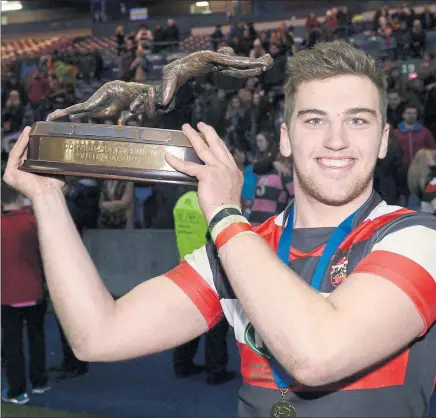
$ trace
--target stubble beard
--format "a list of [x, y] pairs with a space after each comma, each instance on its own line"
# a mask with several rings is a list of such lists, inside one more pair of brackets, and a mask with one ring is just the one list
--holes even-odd
[[298, 169], [298, 165], [294, 163], [294, 174], [298, 182], [298, 185], [304, 195], [310, 199], [328, 206], [333, 206], [335, 207], [347, 205], [357, 199], [369, 189], [372, 189], [375, 166], [364, 176], [360, 176], [356, 178], [349, 184], [343, 184], [342, 190], [340, 182], [335, 185], [335, 191], [333, 188], [325, 187], [321, 184], [317, 183], [314, 177], [310, 175], [305, 175], [300, 171]]

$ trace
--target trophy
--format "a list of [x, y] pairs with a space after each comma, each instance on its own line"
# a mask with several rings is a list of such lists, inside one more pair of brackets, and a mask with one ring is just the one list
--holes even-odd
[[[217, 72], [238, 78], [246, 78], [258, 76], [269, 69], [274, 62], [269, 53], [259, 58], [238, 57], [230, 47], [223, 47], [216, 52], [207, 50], [195, 52], [168, 64], [162, 70], [162, 83], [157, 86], [135, 82], [113, 81], [106, 83], [86, 101], [63, 109], [59, 109], [48, 115], [47, 121], [37, 122], [33, 125], [29, 134], [29, 144], [27, 157], [21, 169], [26, 171], [43, 174], [116, 179], [130, 181], [159, 182], [183, 184], [195, 184], [197, 179], [175, 170], [164, 160], [167, 151], [183, 161], [202, 163], [196, 154], [189, 140], [181, 131], [130, 126], [126, 126], [127, 121], [134, 116], [141, 113], [152, 119], [159, 113], [166, 113], [174, 109], [176, 92], [191, 78], [213, 72]], [[76, 123], [84, 116], [102, 120], [118, 118], [119, 125]], [[71, 122], [52, 122], [57, 119], [68, 115]]]

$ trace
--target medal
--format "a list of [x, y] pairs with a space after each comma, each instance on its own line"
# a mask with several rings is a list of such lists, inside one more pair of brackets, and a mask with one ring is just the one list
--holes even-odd
[[295, 407], [291, 403], [285, 399], [285, 395], [288, 390], [286, 389], [280, 389], [282, 397], [282, 400], [273, 404], [270, 410], [270, 418], [297, 418], [297, 413]]
[[[357, 211], [342, 222], [334, 231], [328, 240], [318, 263], [310, 285], [314, 290], [319, 291], [327, 268], [334, 255], [343, 241], [353, 229], [353, 221]], [[279, 363], [271, 353], [269, 360], [271, 367], [274, 380], [281, 392], [282, 399], [271, 406], [270, 413], [270, 418], [297, 418], [297, 413], [296, 408], [284, 397], [288, 391], [293, 379], [285, 368]], [[287, 218], [287, 222], [283, 221], [284, 227], [279, 242], [277, 250], [277, 254], [281, 261], [287, 266], [289, 266], [294, 223], [294, 203], [292, 203]]]

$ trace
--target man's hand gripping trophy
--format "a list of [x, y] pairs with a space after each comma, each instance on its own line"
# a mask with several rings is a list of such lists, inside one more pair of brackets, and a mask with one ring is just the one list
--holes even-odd
[[[120, 125], [125, 125], [127, 121], [135, 115], [145, 113], [149, 119], [155, 118], [156, 112], [165, 113], [173, 109], [175, 104], [175, 95], [179, 88], [191, 78], [213, 72], [219, 72], [237, 78], [248, 78], [257, 76], [271, 68], [273, 61], [272, 57], [268, 54], [256, 59], [252, 58], [237, 56], [231, 47], [222, 47], [217, 52], [206, 50], [192, 53], [165, 66], [162, 70], [162, 83], [158, 87], [147, 84], [132, 82], [126, 82], [118, 80], [106, 83], [99, 89], [85, 102], [73, 105], [67, 108], [54, 111], [48, 115], [47, 121], [51, 121], [62, 117], [69, 116], [71, 121], [76, 121], [86, 116], [95, 119], [118, 119]], [[124, 111], [128, 112], [121, 116]]]

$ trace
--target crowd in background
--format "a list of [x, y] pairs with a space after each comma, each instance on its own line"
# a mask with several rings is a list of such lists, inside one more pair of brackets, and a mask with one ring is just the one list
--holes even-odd
[[[211, 36], [213, 49], [231, 46], [237, 55], [259, 58], [268, 52], [275, 59], [271, 69], [258, 77], [242, 80], [215, 73], [189, 81], [177, 94], [175, 110], [149, 121], [143, 114], [131, 120], [128, 124], [178, 130], [187, 121], [193, 126], [202, 121], [213, 126], [229, 148], [244, 175], [241, 203], [245, 216], [255, 225], [282, 211], [293, 196], [292, 160], [281, 158], [278, 145], [280, 126], [284, 121], [284, 86], [287, 62], [299, 49], [310, 48], [318, 42], [348, 37], [356, 31], [351, 14], [345, 8], [328, 10], [323, 18], [310, 13], [306, 20], [304, 39], [298, 45], [294, 36], [294, 28], [284, 23], [270, 31], [257, 31], [252, 23], [237, 23], [225, 34], [218, 25]], [[432, 47], [427, 41], [425, 32], [436, 27], [436, 19], [427, 7], [421, 15], [406, 7], [390, 9], [386, 6], [375, 13], [372, 32], [381, 36], [380, 50], [386, 54], [380, 64], [385, 72], [388, 88], [388, 102], [387, 121], [391, 127], [387, 157], [376, 164], [375, 188], [389, 204], [401, 204], [435, 213], [436, 207], [420, 205], [429, 174], [436, 178], [436, 153], [436, 132], [436, 62]], [[2, 169], [6, 163], [10, 146], [4, 145], [7, 138], [12, 138], [11, 144], [23, 127], [44, 118], [54, 110], [67, 107], [80, 101], [78, 85], [82, 81], [98, 87], [102, 83], [103, 59], [99, 50], [79, 55], [63, 51], [41, 58], [36, 67], [23, 79], [23, 68], [13, 64], [3, 76], [1, 100], [2, 108], [1, 130], [3, 143], [2, 154]], [[95, 228], [145, 228], [174, 229], [173, 207], [186, 190], [184, 186], [122, 182], [115, 180], [100, 181], [95, 179], [67, 178], [66, 197], [70, 212], [80, 234]], [[177, 51], [181, 37], [176, 22], [170, 18], [165, 29], [158, 26], [151, 30], [143, 24], [136, 33], [124, 34], [122, 26], [116, 32], [118, 63], [117, 78], [126, 81], [147, 82], [150, 68], [149, 54]], [[60, 328], [65, 361], [57, 368], [59, 381], [80, 377], [88, 372], [87, 364], [76, 360]], [[27, 320], [35, 323], [34, 331], [39, 332], [46, 308], [46, 295], [42, 291], [31, 296], [34, 303]], [[33, 375], [34, 385], [42, 394], [47, 388], [47, 376], [42, 358], [45, 352], [40, 339], [39, 346], [33, 348], [39, 368]], [[406, 75], [401, 72], [395, 60], [418, 57], [419, 66]], [[17, 210], [19, 198], [11, 190], [5, 189], [6, 199], [2, 208], [6, 212]], [[9, 378], [18, 381], [23, 378], [22, 358], [15, 356], [15, 368]], [[2, 309], [2, 316], [10, 319], [11, 312]], [[222, 382], [233, 378], [234, 374], [227, 374]], [[15, 303], [15, 295], [10, 294], [10, 300]]]
[[[254, 24], [240, 22], [232, 26], [226, 34], [218, 24], [210, 37], [215, 50], [225, 46], [231, 46], [236, 54], [256, 58], [268, 53], [275, 59], [271, 69], [260, 76], [246, 80], [236, 79], [216, 73], [191, 80], [177, 93], [175, 110], [150, 120], [143, 115], [131, 120], [128, 124], [178, 130], [185, 121], [194, 126], [200, 121], [214, 126], [240, 163], [246, 177], [243, 200], [246, 216], [258, 216], [252, 210], [256, 194], [265, 189], [261, 184], [269, 184], [266, 178], [274, 171], [281, 179], [282, 192], [271, 194], [282, 203], [270, 206], [279, 211], [292, 196], [290, 184], [291, 162], [281, 160], [278, 150], [279, 128], [284, 119], [284, 102], [283, 85], [285, 80], [287, 62], [297, 50], [311, 47], [318, 42], [350, 37], [356, 30], [353, 17], [346, 7], [339, 9], [333, 8], [321, 17], [311, 13], [306, 18], [304, 39], [297, 44], [294, 35], [294, 28], [284, 23], [271, 30], [257, 31]], [[436, 62], [431, 45], [427, 44], [426, 31], [434, 29], [436, 20], [427, 6], [419, 16], [409, 7], [391, 8], [384, 6], [374, 14], [373, 33], [379, 35], [383, 41], [379, 49], [386, 52], [380, 64], [386, 73], [388, 88], [388, 123], [392, 126], [391, 151], [385, 160], [379, 162], [376, 174], [376, 187], [388, 203], [405, 202], [410, 194], [407, 184], [407, 171], [417, 151], [422, 148], [433, 148], [436, 132]], [[98, 84], [102, 77], [103, 60], [99, 51], [95, 50], [84, 56], [60, 52], [41, 58], [36, 69], [24, 80], [19, 79], [17, 70], [11, 67], [2, 81], [2, 136], [10, 135], [37, 120], [44, 120], [47, 114], [58, 108], [64, 108], [79, 101], [76, 87], [80, 80]], [[72, 208], [86, 213], [77, 216], [84, 227], [143, 228], [173, 228], [173, 223], [171, 210], [183, 189], [176, 190], [175, 186], [138, 184], [132, 185], [116, 182], [72, 179], [70, 184]], [[119, 60], [116, 78], [126, 81], [146, 82], [150, 67], [149, 54], [176, 51], [181, 40], [180, 31], [174, 19], [168, 19], [166, 28], [156, 26], [153, 30], [142, 24], [136, 33], [124, 34], [122, 26], [117, 28], [116, 37]], [[416, 69], [405, 76], [397, 64], [396, 59], [419, 58], [419, 63]], [[119, 201], [123, 210], [116, 214], [107, 209], [107, 202]]]

